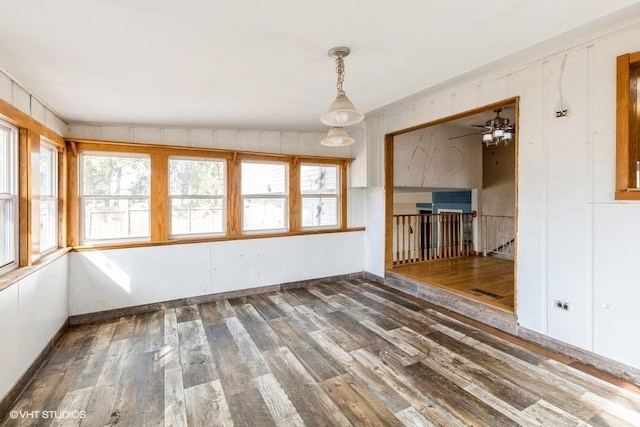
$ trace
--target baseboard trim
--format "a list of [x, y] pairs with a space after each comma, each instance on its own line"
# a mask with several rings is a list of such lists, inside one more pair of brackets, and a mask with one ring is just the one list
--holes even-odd
[[591, 365], [601, 370], [630, 382], [640, 385], [640, 370], [589, 351], [550, 337], [541, 333], [519, 326], [516, 336], [540, 346], [572, 358], [587, 365]]
[[9, 391], [0, 401], [0, 425], [6, 417], [13, 406], [17, 401], [38, 371], [44, 364], [44, 363], [62, 336], [69, 326], [69, 320], [67, 319], [49, 341], [23, 374], [20, 377], [13, 387]]
[[307, 287], [320, 283], [341, 280], [347, 280], [364, 277], [364, 273], [358, 272], [321, 278], [298, 281], [239, 290], [184, 298], [160, 302], [90, 313], [70, 316], [69, 321], [69, 325], [78, 325], [112, 320], [120, 317], [140, 314], [184, 306], [240, 297], [292, 289]]

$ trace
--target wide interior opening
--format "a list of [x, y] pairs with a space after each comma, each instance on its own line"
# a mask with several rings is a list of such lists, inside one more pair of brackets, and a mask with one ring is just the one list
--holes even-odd
[[388, 135], [386, 147], [387, 198], [386, 269], [421, 284], [445, 290], [515, 314], [516, 294], [515, 274], [517, 195], [516, 185], [517, 165], [517, 99], [511, 99], [468, 112]]

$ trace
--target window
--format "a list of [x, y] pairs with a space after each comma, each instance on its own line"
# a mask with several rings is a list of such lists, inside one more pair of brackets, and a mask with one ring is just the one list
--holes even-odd
[[283, 163], [249, 162], [243, 161], [241, 165], [241, 190], [243, 207], [242, 214], [242, 231], [283, 230], [288, 230], [288, 200], [287, 165]]
[[79, 140], [70, 140], [69, 145], [72, 154], [61, 159], [68, 162], [65, 166], [73, 175], [69, 177], [70, 189], [67, 203], [71, 211], [64, 237], [68, 244], [75, 247], [84, 245], [96, 247], [145, 246], [152, 244], [177, 244], [187, 242], [258, 238], [278, 234], [331, 233], [348, 229], [346, 175], [349, 159], [326, 157], [284, 155], [273, 153], [249, 153], [228, 150]]
[[58, 247], [58, 152], [56, 147], [44, 141], [41, 141], [40, 148], [40, 219], [39, 223], [40, 229], [40, 252], [43, 253]]
[[0, 273], [17, 267], [18, 221], [17, 164], [17, 129], [0, 121]]
[[169, 158], [169, 188], [171, 232], [171, 236], [182, 235], [201, 234], [224, 233], [226, 225], [225, 220], [224, 198], [225, 180], [225, 162], [218, 160], [187, 158]]
[[640, 52], [622, 55], [617, 58], [617, 109], [616, 114], [617, 118], [616, 143], [616, 189], [615, 198], [626, 200], [640, 200], [640, 103], [638, 103], [640, 72]]
[[150, 157], [145, 155], [94, 153], [82, 153], [80, 161], [80, 199], [82, 234], [82, 242], [112, 240], [127, 240], [148, 238], [150, 234], [150, 217], [149, 206], [150, 184]]
[[302, 227], [337, 227], [339, 224], [339, 207], [338, 190], [339, 186], [338, 173], [338, 166], [330, 165], [309, 165], [303, 164], [301, 167], [301, 186], [302, 208]]

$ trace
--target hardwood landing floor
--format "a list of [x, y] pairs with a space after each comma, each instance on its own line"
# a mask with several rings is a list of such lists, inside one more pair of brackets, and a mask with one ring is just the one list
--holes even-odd
[[[361, 280], [350, 280], [190, 306], [122, 318], [110, 322], [70, 327], [14, 408], [19, 418], [5, 420], [5, 425], [172, 426], [387, 426], [624, 426], [640, 425], [640, 392], [636, 386], [594, 370], [583, 367], [573, 361], [424, 302]], [[42, 419], [29, 411], [56, 411], [57, 416], [71, 413], [85, 418]]]
[[393, 272], [429, 285], [444, 289], [466, 297], [501, 309], [511, 313], [514, 313], [514, 292], [515, 288], [514, 271], [514, 261], [507, 260], [491, 257], [471, 256], [440, 260], [436, 260], [419, 263], [395, 266], [391, 269]]

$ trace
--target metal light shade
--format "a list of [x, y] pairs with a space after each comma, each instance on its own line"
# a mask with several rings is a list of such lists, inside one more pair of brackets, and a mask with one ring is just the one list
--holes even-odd
[[329, 131], [325, 139], [324, 138], [321, 142], [322, 145], [335, 147], [340, 146], [345, 146], [353, 144], [355, 141], [347, 132], [344, 128], [340, 127], [332, 127]]
[[353, 103], [348, 98], [343, 90], [340, 90], [337, 95], [336, 99], [332, 103], [329, 108], [328, 112], [321, 117], [321, 122], [326, 125], [336, 127], [349, 126], [358, 123], [363, 120], [364, 114], [356, 109]]

